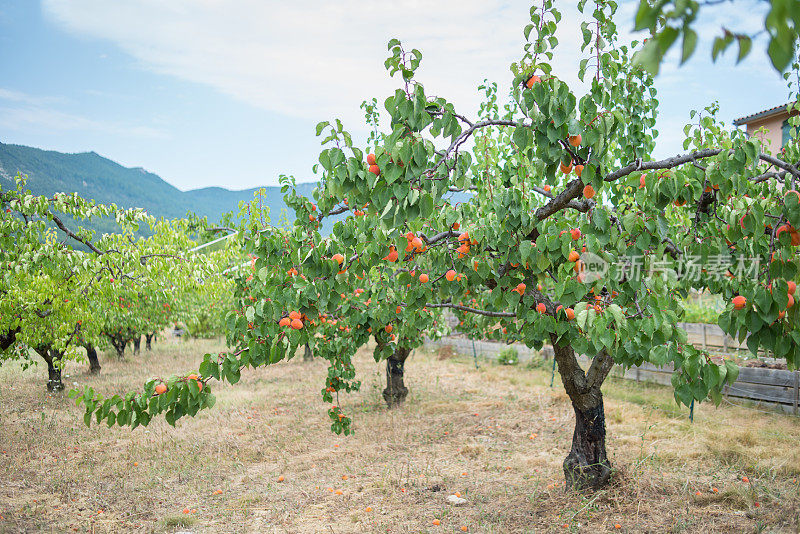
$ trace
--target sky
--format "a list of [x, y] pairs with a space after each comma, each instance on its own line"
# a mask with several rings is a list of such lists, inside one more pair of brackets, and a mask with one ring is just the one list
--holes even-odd
[[[299, 183], [317, 180], [312, 171], [321, 148], [314, 129], [318, 121], [340, 118], [358, 140], [367, 138], [361, 102], [376, 97], [380, 103], [400, 85], [383, 68], [388, 40], [395, 37], [424, 54], [418, 76], [428, 95], [444, 96], [467, 116], [475, 116], [480, 101], [476, 87], [485, 79], [498, 82], [502, 94], [507, 94], [511, 75], [508, 65], [520, 59], [530, 4], [520, 1], [476, 0], [441, 0], [433, 4], [419, 0], [367, 1], [169, 0], [0, 0], [0, 141], [65, 152], [96, 152], [129, 167], [143, 167], [183, 190], [216, 185], [236, 189], [277, 184], [280, 174], [293, 175]], [[711, 40], [723, 27], [755, 33], [763, 26], [763, 5], [755, 0], [740, 0], [705, 9], [697, 27], [700, 38], [696, 54], [682, 67], [674, 56], [667, 59], [656, 81], [660, 106], [656, 157], [681, 153], [682, 129], [691, 112], [718, 100], [724, 122], [787, 102], [788, 88], [766, 59], [764, 40], [755, 42], [751, 56], [736, 66], [733, 51], [716, 64], [710, 61]], [[579, 93], [584, 91], [577, 77], [583, 17], [573, 1], [555, 0], [564, 15], [557, 34], [561, 43], [554, 59], [554, 72]], [[622, 0], [616, 20], [624, 39], [631, 39], [636, 0]]]

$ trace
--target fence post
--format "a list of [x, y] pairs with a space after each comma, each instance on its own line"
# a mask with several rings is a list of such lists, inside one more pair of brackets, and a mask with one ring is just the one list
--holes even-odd
[[794, 394], [793, 411], [793, 415], [798, 416], [798, 405], [800, 402], [800, 371], [794, 371]]
[[554, 377], [556, 366], [556, 361], [554, 357], [553, 359], [553, 365], [552, 370], [550, 387], [552, 388], [554, 383]]
[[474, 339], [472, 339], [472, 345], [474, 361], [475, 368], [477, 369], [479, 368], [477, 360], [477, 356], [476, 352], [475, 343]]
[[705, 351], [707, 348], [707, 346], [706, 323], [702, 323], [702, 346]]

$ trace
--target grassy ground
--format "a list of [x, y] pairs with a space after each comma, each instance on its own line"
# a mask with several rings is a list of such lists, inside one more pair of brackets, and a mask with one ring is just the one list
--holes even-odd
[[[610, 458], [617, 470], [611, 488], [586, 495], [564, 493], [561, 465], [570, 443], [574, 415], [561, 387], [549, 388], [550, 370], [483, 364], [477, 371], [468, 360], [417, 351], [407, 363], [408, 400], [403, 408], [387, 411], [382, 401], [383, 372], [366, 351], [356, 359], [363, 390], [341, 400], [344, 408], [353, 415], [357, 434], [348, 438], [331, 435], [320, 394], [326, 369], [323, 361], [305, 363], [299, 358], [270, 368], [246, 371], [237, 386], [216, 386], [217, 406], [193, 419], [184, 418], [172, 429], [162, 419], [137, 430], [84, 427], [80, 409], [63, 396], [46, 394], [44, 365], [25, 371], [10, 365], [0, 370], [0, 532], [267, 532], [271, 533], [432, 532], [548, 532], [797, 532], [800, 509], [800, 420], [733, 406], [700, 406], [691, 425], [686, 410], [678, 410], [666, 388], [613, 380], [605, 386]], [[221, 349], [216, 342], [158, 343], [150, 354], [129, 357], [124, 363], [105, 357], [100, 377], [85, 375], [85, 364], [69, 364], [67, 383], [89, 384], [105, 392], [134, 389], [145, 377], [195, 369], [202, 352]], [[448, 506], [446, 497], [457, 492], [468, 501], [463, 507]]]

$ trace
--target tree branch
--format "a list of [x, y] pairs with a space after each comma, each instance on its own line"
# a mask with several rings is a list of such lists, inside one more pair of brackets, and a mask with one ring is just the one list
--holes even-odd
[[425, 306], [431, 308], [450, 308], [466, 312], [492, 317], [516, 317], [516, 313], [506, 312], [496, 312], [478, 309], [456, 304], [448, 303], [438, 303], [434, 304], [426, 303]]
[[63, 231], [66, 235], [87, 246], [91, 250], [97, 254], [100, 255], [106, 254], [106, 252], [100, 250], [93, 245], [90, 241], [82, 239], [68, 228], [66, 226], [60, 218], [50, 212], [50, 216], [57, 227]]

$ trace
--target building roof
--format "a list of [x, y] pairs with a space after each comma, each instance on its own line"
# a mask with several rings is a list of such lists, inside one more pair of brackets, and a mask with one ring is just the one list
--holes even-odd
[[794, 102], [790, 102], [785, 104], [773, 107], [757, 113], [735, 119], [733, 122], [733, 126], [738, 126], [752, 122], [761, 119], [786, 112], [787, 108], [790, 104], [794, 104]]

